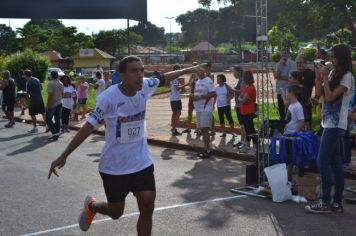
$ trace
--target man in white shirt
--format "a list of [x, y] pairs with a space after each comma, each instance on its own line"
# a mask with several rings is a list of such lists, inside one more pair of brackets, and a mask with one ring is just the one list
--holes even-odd
[[156, 193], [153, 162], [148, 148], [145, 123], [146, 103], [158, 86], [166, 83], [186, 73], [195, 72], [200, 66], [192, 67], [166, 73], [155, 78], [143, 78], [144, 70], [143, 64], [139, 58], [134, 56], [128, 56], [120, 61], [120, 76], [123, 82], [117, 86], [112, 86], [103, 92], [98, 98], [96, 107], [89, 116], [86, 123], [79, 131], [69, 144], [65, 150], [52, 164], [49, 171], [48, 178], [53, 174], [58, 176], [57, 169], [62, 168], [65, 164], [68, 157], [92, 132], [101, 120], [105, 120], [106, 127], [105, 138], [106, 142], [101, 153], [99, 165], [99, 170], [104, 186], [107, 202], [98, 202], [91, 196], [86, 197], [83, 210], [79, 218], [79, 228], [87, 232], [96, 213], [107, 215], [114, 219], [118, 219], [123, 214], [126, 197], [131, 191], [137, 199], [140, 214], [137, 225], [138, 235], [150, 235], [152, 227], [152, 217]]
[[96, 100], [100, 94], [105, 90], [105, 81], [102, 77], [102, 74], [100, 72], [96, 72], [96, 82], [94, 84], [90, 84], [96, 91]]
[[206, 76], [207, 67], [202, 67], [196, 72], [199, 78], [196, 83], [194, 92], [193, 96], [194, 106], [196, 110], [196, 118], [197, 128], [201, 130], [203, 138], [204, 146], [205, 150], [204, 150], [197, 155], [201, 158], [208, 158], [211, 156], [210, 143], [210, 138], [209, 131], [212, 127], [213, 111], [213, 107], [214, 99], [216, 96], [215, 88], [213, 82], [210, 78]]
[[103, 74], [103, 70], [100, 65], [95, 66], [97, 67], [92, 71], [92, 77], [95, 78], [96, 78], [97, 71], [98, 72], [100, 73]]
[[278, 104], [278, 108], [281, 120], [285, 119], [286, 108], [284, 104], [284, 102], [282, 96], [285, 92], [288, 85], [288, 81], [291, 73], [292, 72], [296, 70], [296, 67], [295, 62], [289, 59], [289, 51], [287, 48], [283, 48], [280, 53], [281, 57], [280, 62], [277, 63], [274, 74], [274, 77], [276, 81], [276, 89]]

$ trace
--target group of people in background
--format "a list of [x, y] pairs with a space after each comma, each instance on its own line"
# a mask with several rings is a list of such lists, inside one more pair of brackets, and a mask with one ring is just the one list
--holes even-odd
[[74, 109], [81, 112], [80, 120], [86, 119], [88, 92], [89, 87], [93, 87], [96, 91], [96, 97], [100, 95], [103, 91], [112, 85], [120, 83], [120, 77], [118, 73], [118, 65], [115, 65], [116, 71], [112, 74], [109, 72], [103, 72], [98, 65], [93, 82], [88, 84], [86, 76], [80, 76], [78, 81], [74, 82], [68, 75], [59, 76], [57, 71], [52, 71], [49, 73], [47, 87], [45, 88], [47, 92], [47, 99], [45, 102], [42, 96], [42, 85], [39, 79], [33, 76], [31, 70], [27, 69], [19, 72], [16, 80], [11, 77], [10, 71], [6, 70], [2, 74], [3, 79], [0, 83], [0, 88], [2, 91], [2, 101], [1, 105], [6, 117], [9, 121], [4, 127], [11, 128], [15, 125], [14, 110], [16, 104], [21, 108], [21, 115], [25, 115], [25, 110], [28, 109], [28, 113], [31, 118], [33, 128], [27, 132], [35, 134], [39, 132], [36, 115], [42, 115], [46, 128], [45, 132], [51, 132], [52, 135], [47, 138], [51, 141], [56, 141], [62, 133], [69, 132], [69, 122], [70, 118], [76, 119], [77, 113], [74, 114]]
[[[192, 125], [193, 110], [195, 109], [196, 113], [196, 131], [197, 135], [202, 135], [204, 144], [204, 150], [197, 155], [202, 158], [208, 158], [211, 156], [210, 143], [210, 136], [215, 135], [213, 114], [215, 105], [217, 108], [220, 125], [225, 129], [225, 119], [227, 119], [230, 128], [233, 129], [235, 125], [232, 117], [231, 108], [231, 100], [235, 97], [235, 107], [236, 113], [241, 129], [241, 137], [240, 141], [233, 144], [243, 152], [251, 150], [250, 143], [253, 139], [253, 145], [256, 144], [256, 138], [251, 136], [255, 131], [253, 120], [256, 116], [256, 89], [254, 85], [254, 79], [252, 71], [243, 71], [242, 67], [236, 65], [233, 69], [233, 76], [237, 79], [237, 83], [235, 87], [229, 86], [226, 82], [226, 76], [223, 74], [217, 74], [217, 85], [214, 85], [214, 76], [211, 72], [211, 64], [207, 62], [207, 66], [202, 67], [195, 73], [191, 74], [188, 84], [179, 84], [179, 77], [170, 83], [171, 91], [172, 127], [171, 133], [175, 136], [181, 134], [176, 128], [182, 108], [181, 97], [180, 92], [185, 86], [189, 86], [190, 90], [188, 105], [188, 116], [186, 125], [186, 129], [181, 133], [191, 133]], [[222, 138], [227, 137], [224, 131], [221, 135]], [[179, 65], [175, 65], [172, 70], [178, 69]], [[236, 134], [231, 134], [236, 138]]]

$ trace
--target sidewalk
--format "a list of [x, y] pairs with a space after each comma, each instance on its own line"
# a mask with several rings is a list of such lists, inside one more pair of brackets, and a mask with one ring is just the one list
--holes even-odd
[[[197, 152], [203, 149], [203, 144], [202, 137], [195, 134], [193, 129], [191, 134], [183, 134], [179, 136], [172, 136], [170, 131], [171, 127], [170, 126], [171, 112], [169, 96], [168, 94], [161, 94], [153, 97], [148, 101], [146, 115], [148, 135], [148, 141], [150, 144], [162, 146], [169, 148], [179, 149]], [[231, 158], [249, 162], [255, 162], [255, 158], [253, 154], [240, 153], [236, 147], [233, 147], [233, 143], [239, 140], [241, 138], [239, 137], [234, 138], [231, 134], [227, 134], [226, 138], [220, 138], [221, 133], [217, 132], [215, 136], [213, 136], [211, 140], [212, 142], [211, 147], [213, 151], [213, 155], [227, 158]], [[27, 109], [24, 116], [20, 116], [20, 109], [16, 109], [15, 114], [16, 120], [28, 123], [30, 123], [30, 118]], [[353, 150], [352, 156], [353, 164], [352, 171], [345, 176], [356, 180], [356, 151]], [[74, 130], [78, 130], [85, 124], [85, 120], [80, 121], [70, 121], [70, 128]], [[182, 101], [182, 117], [187, 115], [187, 108], [188, 98], [183, 96]], [[96, 134], [104, 135], [105, 131], [104, 125], [100, 125], [95, 131]], [[37, 116], [39, 122], [43, 122], [41, 115]], [[179, 129], [181, 132], [183, 129]]]

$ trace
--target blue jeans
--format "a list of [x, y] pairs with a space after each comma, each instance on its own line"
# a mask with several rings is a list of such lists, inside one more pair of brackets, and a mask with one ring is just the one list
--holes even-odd
[[[51, 108], [48, 108], [46, 112], [46, 123], [48, 127], [52, 134], [59, 134], [60, 130], [60, 125], [62, 109], [62, 104], [60, 104], [55, 107]], [[52, 121], [53, 115], [54, 117], [55, 123], [53, 123], [53, 119]]]
[[325, 203], [330, 203], [331, 199], [331, 193], [332, 177], [335, 176], [335, 192], [333, 200], [337, 203], [341, 204], [344, 187], [344, 174], [342, 158], [343, 154], [343, 137], [345, 133], [345, 130], [338, 128], [325, 128], [322, 135], [320, 145], [318, 156], [318, 164], [320, 171], [322, 183], [322, 201]]

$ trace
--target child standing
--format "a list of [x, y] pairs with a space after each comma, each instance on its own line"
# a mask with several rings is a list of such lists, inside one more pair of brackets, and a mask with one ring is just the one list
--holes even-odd
[[63, 92], [62, 105], [62, 133], [67, 132], [69, 133], [68, 125], [69, 123], [69, 119], [71, 112], [71, 110], [73, 106], [73, 102], [76, 95], [75, 91], [73, 87], [70, 82], [70, 78], [68, 76], [64, 76], [61, 78], [61, 82], [63, 83], [64, 88]]
[[[217, 75], [217, 81], [218, 85], [215, 87], [217, 96], [216, 102], [217, 100], [217, 106], [218, 110], [219, 120], [221, 127], [225, 128], [225, 119], [224, 121], [225, 116], [229, 123], [231, 129], [233, 129], [234, 125], [231, 113], [231, 107], [230, 103], [233, 96], [234, 96], [234, 92], [233, 92], [231, 87], [226, 84], [226, 79], [225, 75], [221, 74]], [[226, 133], [225, 132], [219, 137], [226, 137]]]

